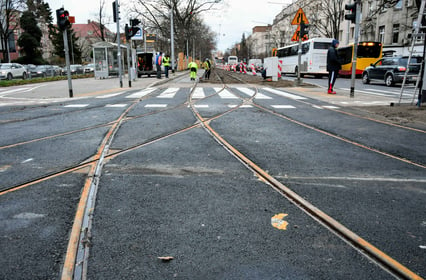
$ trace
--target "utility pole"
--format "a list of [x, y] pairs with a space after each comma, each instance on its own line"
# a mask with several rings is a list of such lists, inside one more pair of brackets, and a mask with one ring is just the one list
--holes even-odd
[[359, 35], [359, 27], [361, 12], [361, 0], [355, 0], [355, 3], [351, 4], [346, 4], [345, 6], [345, 10], [349, 10], [353, 13], [345, 15], [345, 19], [355, 23], [354, 38], [354, 51], [352, 63], [351, 84], [350, 93], [350, 97], [353, 98], [354, 96], [355, 87], [356, 69], [357, 53], [358, 49]]
[[121, 45], [120, 30], [119, 19], [120, 21], [119, 14], [119, 5], [118, 0], [117, 0], [113, 2], [113, 8], [114, 14], [115, 12], [114, 18], [116, 22], [117, 36], [117, 40], [118, 48], [117, 53], [118, 67], [120, 85], [121, 89], [123, 86], [122, 74], [121, 55]]
[[171, 56], [172, 64], [171, 62], [172, 68], [172, 72], [174, 75], [175, 69], [175, 61], [174, 44], [174, 20], [173, 18], [174, 4], [172, 4], [170, 19], [171, 23], [171, 29], [170, 27], [171, 33]]
[[69, 54], [68, 37], [67, 32], [68, 34], [68, 29], [71, 24], [69, 18], [69, 12], [63, 8], [61, 8], [56, 10], [57, 19], [57, 23], [58, 27], [63, 33], [64, 47], [67, 70], [67, 74], [69, 91], [69, 97], [72, 98], [73, 96], [72, 81], [71, 77], [70, 64]]

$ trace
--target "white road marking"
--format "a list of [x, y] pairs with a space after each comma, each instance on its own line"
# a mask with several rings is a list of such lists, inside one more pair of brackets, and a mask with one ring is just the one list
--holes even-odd
[[274, 108], [279, 109], [290, 109], [297, 108], [291, 105], [270, 105]]
[[108, 104], [106, 105], [105, 106], [105, 107], [112, 108], [120, 108], [128, 106], [128, 104]]
[[296, 95], [286, 92], [279, 90], [268, 88], [261, 88], [264, 90], [281, 96], [297, 100], [302, 100], [307, 99], [307, 98], [300, 96]]
[[223, 90], [223, 91], [219, 93], [220, 98], [225, 99], [238, 99], [238, 97], [237, 97], [226, 89]]
[[169, 88], [167, 89], [162, 93], [158, 96], [156, 97], [159, 98], [174, 98], [174, 97], [178, 91], [180, 89], [178, 88]]
[[100, 99], [103, 99], [117, 96], [124, 93], [125, 92], [119, 92], [117, 93], [116, 93], [104, 95], [98, 96], [94, 98]]
[[167, 104], [148, 104], [144, 106], [147, 108], [163, 108], [167, 107]]
[[66, 105], [63, 107], [70, 108], [83, 108], [89, 106], [89, 104], [68, 104], [70, 105]]
[[192, 99], [201, 99], [205, 97], [205, 95], [203, 89], [204, 88], [196, 88], [194, 91], [193, 96], [192, 94]]
[[149, 94], [156, 90], [158, 88], [147, 88], [147, 89], [134, 93], [126, 97], [127, 98], [140, 98]]

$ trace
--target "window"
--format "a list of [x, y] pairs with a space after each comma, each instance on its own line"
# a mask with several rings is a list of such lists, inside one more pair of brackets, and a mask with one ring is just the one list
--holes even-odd
[[382, 64], [383, 65], [394, 65], [393, 59], [383, 59]]
[[12, 32], [10, 32], [8, 38], [9, 52], [16, 52], [15, 38], [15, 34]]
[[379, 29], [379, 36], [378, 41], [382, 43], [384, 43], [385, 27], [386, 26], [380, 26]]
[[314, 42], [314, 47], [312, 48], [317, 49], [323, 49], [327, 50], [331, 45], [331, 43], [325, 42]]
[[309, 53], [310, 43], [303, 43], [302, 46], [302, 54], [306, 54], [308, 51]]
[[399, 31], [400, 24], [399, 26], [399, 24], [395, 24], [393, 25], [392, 38], [392, 43], [398, 43]]
[[403, 4], [403, 0], [399, 0], [394, 7], [396, 9], [402, 9]]

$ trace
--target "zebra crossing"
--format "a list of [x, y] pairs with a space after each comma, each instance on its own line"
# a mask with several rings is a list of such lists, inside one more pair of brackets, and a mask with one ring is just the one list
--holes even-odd
[[[308, 98], [280, 90], [265, 88], [260, 89], [265, 93], [257, 92], [257, 93], [252, 89], [244, 87], [236, 87], [231, 89], [213, 88], [195, 88], [191, 99], [196, 102], [209, 96], [210, 96], [216, 92], [218, 97], [226, 102], [231, 103], [235, 100], [235, 104], [226, 104], [225, 106], [229, 108], [253, 108], [253, 105], [247, 104], [240, 105], [240, 98], [231, 92], [231, 90], [236, 90], [249, 98], [252, 97], [256, 100], [264, 100], [273, 101], [276, 96], [283, 97], [295, 100], [304, 100]], [[123, 96], [126, 99], [139, 99], [159, 90], [159, 93], [148, 100], [171, 100], [179, 95], [178, 94], [187, 96], [189, 88], [182, 90], [179, 88], [168, 88], [164, 89], [152, 88], [148, 88]], [[164, 109], [175, 104], [161, 103], [152, 102], [144, 104], [143, 107], [149, 109]], [[280, 103], [268, 105], [277, 110], [296, 109], [296, 106], [287, 104], [281, 104]], [[200, 109], [206, 109], [218, 106], [218, 103], [203, 104], [195, 103], [193, 108]], [[132, 103], [128, 103], [106, 104], [105, 107], [110, 108], [122, 108], [130, 105]], [[106, 99], [126, 94], [124, 92], [123, 92], [94, 97], [97, 99]], [[89, 106], [88, 102], [83, 104], [72, 104], [64, 105], [65, 108], [84, 108]], [[327, 106], [311, 106], [314, 108], [323, 109], [327, 108]], [[277, 98], [282, 102], [283, 102], [283, 98]], [[338, 108], [336, 106], [331, 107]]]
[[[264, 87], [256, 93], [254, 89], [243, 87], [224, 88], [212, 87], [201, 88], [197, 86], [192, 93], [192, 100], [196, 102], [194, 108], [207, 109], [213, 106], [218, 106], [218, 103], [214, 104], [213, 99], [209, 99], [200, 104], [199, 100], [203, 99], [216, 93], [218, 98], [222, 99], [228, 107], [233, 108], [237, 106], [240, 108], [251, 108], [254, 106], [248, 105], [240, 106], [239, 98], [230, 91], [237, 90], [239, 94], [244, 97], [251, 98], [255, 100], [262, 100], [268, 103], [271, 108], [278, 110], [296, 109], [297, 105], [281, 104], [286, 101], [282, 97], [294, 100], [307, 100], [307, 97], [291, 93], [284, 90]], [[129, 93], [122, 91], [114, 93], [96, 96], [95, 99], [104, 100], [108, 103], [108, 99], [116, 98], [121, 96], [123, 98], [115, 103], [109, 103], [102, 106], [109, 108], [123, 108], [130, 105], [132, 102], [127, 103], [122, 101], [140, 99], [149, 95], [153, 94], [146, 102], [153, 101], [153, 102], [142, 105], [147, 108], [166, 108], [173, 105], [167, 103], [177, 97], [188, 96], [190, 89], [177, 87], [165, 88], [150, 87], [145, 89]], [[88, 99], [84, 99], [84, 103], [79, 104], [75, 102], [61, 105], [65, 108], [84, 108], [90, 106]], [[388, 105], [388, 101], [371, 101], [351, 101], [356, 105]], [[324, 109], [329, 108], [334, 109], [339, 108], [338, 102], [342, 106], [350, 104], [348, 101], [333, 102], [333, 107], [311, 105], [315, 109]], [[365, 88], [364, 92], [377, 96], [384, 96], [385, 92], [389, 95], [389, 91], [384, 91], [373, 89], [369, 90]], [[156, 102], [153, 100], [161, 100], [165, 102]], [[0, 99], [0, 106], [4, 106], [3, 105]], [[13, 104], [5, 103], [5, 106]], [[210, 104], [203, 104], [206, 102], [210, 102]], [[278, 100], [275, 105], [274, 100]], [[232, 104], [234, 100], [236, 104]]]

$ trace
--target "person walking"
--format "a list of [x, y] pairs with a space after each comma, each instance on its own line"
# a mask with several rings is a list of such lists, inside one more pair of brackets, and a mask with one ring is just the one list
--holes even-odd
[[204, 78], [209, 79], [211, 71], [211, 63], [209, 59], [207, 58], [206, 58], [204, 63], [203, 64], [203, 68], [205, 69]]
[[168, 78], [169, 78], [170, 61], [170, 57], [169, 55], [165, 55], [162, 60], [163, 65], [165, 70], [165, 77]]
[[327, 71], [329, 72], [328, 85], [328, 94], [335, 94], [337, 93], [333, 90], [335, 82], [337, 78], [338, 73], [341, 68], [341, 61], [338, 56], [337, 52], [336, 48], [337, 49], [339, 45], [339, 41], [335, 39], [333, 39], [331, 45], [328, 50], [327, 55]]
[[157, 79], [161, 79], [161, 71], [162, 57], [160, 52], [158, 52], [155, 59], [157, 74]]
[[190, 68], [190, 80], [196, 80], [197, 76], [198, 64], [193, 61], [191, 61], [188, 65], [189, 70]]

